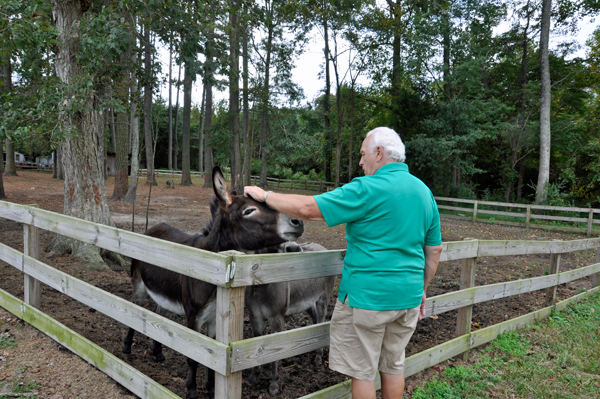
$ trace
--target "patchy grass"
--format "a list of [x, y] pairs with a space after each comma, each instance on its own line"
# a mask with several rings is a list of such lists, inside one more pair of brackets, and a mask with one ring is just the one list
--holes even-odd
[[586, 300], [570, 306], [560, 312], [554, 312], [550, 318], [515, 332], [508, 332], [501, 335], [484, 349], [472, 352], [472, 363], [467, 365], [450, 366], [423, 386], [415, 388], [412, 397], [416, 399], [487, 398], [600, 398], [600, 315], [600, 293]]

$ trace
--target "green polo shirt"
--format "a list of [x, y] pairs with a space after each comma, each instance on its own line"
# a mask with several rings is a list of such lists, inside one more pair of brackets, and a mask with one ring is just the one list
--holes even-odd
[[406, 163], [392, 163], [382, 166], [374, 175], [355, 178], [349, 183], [332, 191], [314, 197], [326, 222], [330, 226], [346, 223], [347, 250], [338, 297], [343, 303], [348, 296], [348, 306], [372, 310], [392, 310], [409, 309], [420, 305], [423, 293], [424, 277], [424, 245], [434, 246], [442, 244], [438, 209], [432, 193], [422, 181], [410, 174]]

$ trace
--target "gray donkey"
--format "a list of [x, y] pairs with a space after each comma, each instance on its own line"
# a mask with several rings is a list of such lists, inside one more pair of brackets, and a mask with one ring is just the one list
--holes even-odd
[[[328, 300], [334, 286], [335, 276], [326, 277], [260, 285], [247, 287], [245, 291], [245, 304], [250, 314], [250, 320], [255, 337], [263, 335], [265, 328], [265, 321], [269, 321], [272, 333], [283, 331], [284, 317], [294, 315], [306, 311], [314, 324], [325, 322]], [[259, 253], [272, 252], [289, 252], [322, 251], [327, 250], [322, 246], [312, 242], [299, 245], [294, 242], [282, 244], [274, 249], [260, 250]], [[279, 391], [277, 365], [277, 360], [271, 366], [271, 380], [269, 391], [270, 395], [277, 395]], [[256, 384], [260, 371], [260, 366], [254, 367], [249, 378], [250, 384]], [[323, 348], [316, 350], [315, 365], [322, 365]]]

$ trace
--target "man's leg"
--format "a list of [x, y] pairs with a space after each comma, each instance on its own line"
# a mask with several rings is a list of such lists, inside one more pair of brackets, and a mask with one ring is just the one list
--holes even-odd
[[383, 399], [401, 399], [403, 396], [405, 383], [404, 374], [389, 374], [380, 372], [381, 382], [381, 391]]
[[357, 378], [352, 378], [352, 399], [375, 399], [376, 395], [375, 382], [373, 381], [364, 381], [356, 379]]

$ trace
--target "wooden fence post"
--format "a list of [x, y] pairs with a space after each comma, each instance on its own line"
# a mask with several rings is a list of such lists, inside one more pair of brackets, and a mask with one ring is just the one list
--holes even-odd
[[[560, 253], [556, 254], [551, 254], [548, 274], [558, 274], [560, 266], [561, 254]], [[546, 294], [546, 306], [553, 306], [556, 302], [556, 295], [558, 286], [554, 286], [547, 289]]]
[[[470, 288], [475, 286], [475, 274], [477, 257], [464, 259], [461, 267], [460, 290]], [[471, 332], [472, 316], [473, 305], [469, 305], [458, 309], [456, 332], [456, 337], [458, 337]], [[462, 353], [462, 357], [465, 361], [468, 359], [469, 351]], [[472, 238], [466, 238], [463, 240], [475, 240]]]
[[[594, 288], [600, 285], [600, 273], [599, 273], [592, 275], [592, 288]], [[600, 248], [597, 248], [596, 257], [596, 263], [600, 263]]]
[[[233, 342], [243, 339], [244, 299], [245, 287], [227, 288], [218, 286], [216, 298], [216, 340], [228, 345]], [[227, 368], [228, 372], [226, 376], [215, 372], [215, 399], [242, 399], [242, 371], [230, 373], [231, 367], [231, 362], [235, 361], [235, 354], [230, 354]], [[232, 271], [228, 266], [232, 278], [235, 272], [235, 263], [231, 262]], [[222, 253], [231, 255], [242, 254], [237, 251], [229, 251]]]
[[590, 208], [589, 212], [587, 229], [587, 233], [586, 235], [588, 238], [592, 236], [591, 235], [593, 223], [594, 210]]
[[[24, 224], [24, 254], [32, 257], [35, 259], [40, 259], [40, 252], [39, 229], [31, 225]], [[41, 305], [41, 292], [40, 281], [24, 273], [24, 302], [39, 309]], [[36, 204], [29, 206], [33, 207], [40, 207]]]
[[528, 229], [530, 228], [531, 210], [531, 205], [527, 205], [526, 223], [526, 227], [524, 228]]
[[472, 222], [476, 222], [477, 218], [478, 203], [477, 199], [474, 204], [473, 217], [473, 218]]

